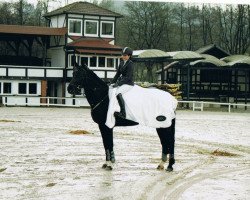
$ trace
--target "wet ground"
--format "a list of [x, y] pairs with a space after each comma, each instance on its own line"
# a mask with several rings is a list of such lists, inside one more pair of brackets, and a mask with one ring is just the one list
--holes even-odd
[[[183, 200], [190, 199], [234, 199], [239, 200], [250, 199], [250, 114], [244, 113], [177, 111], [176, 136], [176, 162], [173, 172], [159, 171], [155, 169], [160, 162], [161, 146], [155, 129], [141, 126], [114, 128], [114, 147], [117, 161], [113, 171], [104, 171], [101, 167], [105, 159], [101, 136], [97, 126], [91, 119], [89, 110], [81, 108], [50, 108], [0, 107], [0, 199], [54, 199], [82, 199], [86, 200], [101, 199], [110, 200], [115, 199], [179, 199]], [[74, 135], [69, 132], [77, 130], [87, 130], [89, 134]], [[232, 156], [226, 156], [211, 154], [215, 151], [227, 153]]]

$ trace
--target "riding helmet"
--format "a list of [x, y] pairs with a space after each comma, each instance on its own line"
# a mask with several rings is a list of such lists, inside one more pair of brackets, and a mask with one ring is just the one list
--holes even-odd
[[132, 56], [133, 52], [131, 48], [127, 47], [126, 47], [122, 50], [122, 54], [126, 54], [127, 55]]

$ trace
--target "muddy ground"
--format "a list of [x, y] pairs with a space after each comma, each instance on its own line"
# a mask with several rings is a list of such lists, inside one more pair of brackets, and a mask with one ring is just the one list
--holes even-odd
[[[173, 200], [202, 199], [245, 200], [250, 199], [250, 113], [242, 113], [177, 111], [176, 136], [176, 162], [173, 172], [160, 171], [156, 170], [161, 154], [161, 146], [155, 129], [141, 126], [114, 128], [114, 147], [117, 161], [113, 171], [106, 171], [101, 168], [105, 158], [100, 133], [97, 126], [91, 119], [89, 110], [81, 108], [48, 108], [0, 107], [0, 200], [19, 199], [50, 199], [57, 200], [78, 199], [85, 200], [101, 199], [105, 200], [128, 199], [169, 199]], [[87, 134], [71, 134], [70, 131], [83, 130], [90, 132]]]

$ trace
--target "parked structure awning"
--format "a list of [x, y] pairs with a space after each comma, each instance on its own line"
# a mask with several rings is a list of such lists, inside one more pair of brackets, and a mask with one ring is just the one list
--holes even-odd
[[250, 68], [250, 56], [242, 55], [230, 55], [232, 56], [228, 56], [220, 60], [227, 62], [226, 63], [227, 65], [233, 67], [245, 67]]
[[171, 57], [168, 53], [157, 49], [149, 49], [145, 50], [137, 50], [133, 51], [133, 60], [139, 62], [145, 62], [149, 61], [156, 62], [160, 62], [169, 61], [169, 60]]
[[202, 57], [206, 59], [198, 60], [194, 61], [190, 63], [190, 66], [199, 67], [205, 67], [209, 66], [218, 67], [224, 67], [226, 66], [226, 62], [223, 61], [211, 55], [205, 54], [201, 54]]
[[197, 60], [204, 59], [200, 54], [193, 51], [177, 51], [173, 52], [167, 52], [171, 57], [172, 55], [172, 60], [179, 60], [179, 61], [183, 60], [188, 61], [192, 61]]

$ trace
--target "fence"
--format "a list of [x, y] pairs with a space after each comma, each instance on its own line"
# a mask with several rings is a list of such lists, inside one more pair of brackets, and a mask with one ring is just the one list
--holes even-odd
[[[50, 107], [48, 106], [67, 107], [89, 107], [89, 105], [85, 97], [78, 97], [74, 98], [70, 97], [40, 97], [20, 96], [2, 96], [2, 98], [0, 96], [0, 104], [2, 99], [2, 104], [2, 105], [7, 106], [43, 106]], [[227, 107], [228, 112], [231, 112], [232, 107], [233, 108], [244, 107], [245, 111], [249, 106], [250, 108], [250, 104], [228, 103], [215, 102], [193, 101], [178, 101], [179, 103], [179, 108], [181, 104], [183, 108], [191, 108], [193, 111], [198, 110], [203, 111], [205, 106], [206, 107], [217, 106], [222, 106]]]
[[190, 104], [193, 111], [198, 110], [203, 111], [205, 106], [209, 107], [210, 106], [215, 105], [220, 106], [224, 106], [228, 108], [228, 112], [231, 112], [232, 107], [236, 108], [240, 107], [244, 107], [245, 111], [247, 108], [248, 107], [250, 107], [250, 104], [233, 103], [229, 103], [213, 102], [196, 101], [178, 101], [180, 105], [180, 103], [186, 104], [187, 108], [188, 106], [189, 108]]
[[45, 106], [50, 107], [48, 106], [67, 107], [88, 107], [89, 105], [85, 97], [78, 97], [74, 98], [70, 97], [39, 97], [21, 96], [2, 96], [2, 105], [7, 106]]

